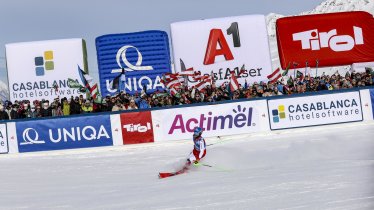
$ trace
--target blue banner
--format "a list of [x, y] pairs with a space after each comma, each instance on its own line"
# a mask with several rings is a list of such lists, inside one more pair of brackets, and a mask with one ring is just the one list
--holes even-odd
[[374, 120], [374, 89], [369, 89], [370, 93], [371, 101], [372, 108], [373, 118]]
[[105, 116], [101, 115], [102, 116], [95, 116], [79, 117], [67, 118], [51, 119], [31, 121], [16, 122], [17, 139], [18, 143], [19, 152], [29, 152], [79, 148], [105, 146], [113, 145], [110, 117], [109, 115]]
[[161, 82], [163, 73], [171, 72], [171, 67], [169, 43], [167, 33], [163, 31], [146, 31], [142, 32], [106, 35], [96, 38], [96, 47], [98, 59], [98, 63], [100, 82], [101, 93], [104, 97], [109, 94], [114, 95], [124, 90], [128, 93], [132, 94], [136, 93], [140, 94], [143, 89], [146, 89], [147, 93], [151, 93], [157, 90], [163, 90], [164, 86]]

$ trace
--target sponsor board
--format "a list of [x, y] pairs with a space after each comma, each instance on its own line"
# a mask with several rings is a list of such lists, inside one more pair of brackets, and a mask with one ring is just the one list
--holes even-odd
[[[238, 76], [238, 82], [244, 84], [246, 80], [251, 83], [261, 81], [268, 81], [267, 77], [272, 71], [265, 17], [262, 15], [250, 15], [246, 16], [241, 16], [180, 22], [172, 23], [171, 28], [175, 66], [176, 72], [180, 72], [191, 67], [205, 75], [212, 75], [218, 86], [229, 80], [230, 75], [230, 71], [235, 71]], [[196, 81], [193, 80], [192, 77], [188, 77], [190, 86], [196, 85]], [[243, 73], [239, 75], [240, 69], [245, 69]]]
[[6, 124], [0, 124], [0, 154], [7, 153], [9, 152], [8, 145], [7, 132], [7, 128]]
[[130, 144], [143, 143], [154, 142], [151, 112], [149, 111], [145, 111], [141, 112], [137, 112], [125, 113], [120, 114], [122, 133], [123, 140], [123, 144]]
[[359, 91], [355, 92], [351, 92], [332, 94], [312, 96], [268, 100], [268, 104], [270, 124], [272, 130], [310, 126], [359, 121], [363, 121], [362, 109]]
[[113, 145], [112, 134], [110, 120], [110, 116], [99, 115], [101, 116], [89, 116], [69, 118], [52, 119], [32, 121], [16, 122], [17, 139], [19, 152], [26, 152], [41, 151], [54, 150], [78, 148], [104, 146]]
[[198, 126], [204, 129], [204, 137], [208, 137], [240, 134], [257, 132], [261, 131], [268, 130], [268, 122], [266, 114], [267, 109], [265, 100], [256, 100], [258, 101], [253, 101], [230, 103], [215, 105], [202, 106], [179, 108], [162, 110], [152, 111], [152, 119], [155, 137], [155, 141], [178, 140], [192, 138], [193, 129]]
[[299, 68], [305, 67], [307, 61], [309, 67], [323, 67], [330, 66], [349, 65], [360, 62], [370, 62], [374, 60], [374, 29], [372, 26], [374, 23], [374, 19], [372, 15], [366, 12], [358, 11], [360, 12], [346, 12], [322, 14], [287, 17], [278, 19], [276, 23], [276, 28], [279, 55], [282, 69], [285, 69], [289, 63], [293, 63]]
[[[161, 82], [162, 74], [171, 72], [171, 67], [169, 43], [167, 33], [163, 31], [145, 31], [143, 32], [104, 35], [96, 38], [96, 44], [100, 81], [100, 86], [102, 95], [112, 94], [113, 95], [119, 92], [119, 89], [124, 90], [128, 93], [133, 94], [137, 92], [141, 92], [145, 86], [148, 92], [153, 92], [157, 90], [163, 90], [164, 86]], [[124, 75], [119, 79], [120, 87], [113, 87], [113, 82], [123, 71]]]
[[29, 101], [44, 99], [50, 101], [57, 97], [64, 97], [77, 96], [81, 94], [77, 88], [69, 88], [68, 83], [68, 78], [81, 83], [81, 79], [77, 70], [79, 66], [86, 69], [86, 56], [85, 41], [82, 39], [65, 39], [63, 40], [56, 40], [20, 43], [6, 44], [6, 56], [8, 75], [10, 98], [11, 101], [31, 100]]

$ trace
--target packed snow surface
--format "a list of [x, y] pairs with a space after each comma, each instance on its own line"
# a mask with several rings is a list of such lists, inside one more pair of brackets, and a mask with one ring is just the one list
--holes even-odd
[[216, 138], [207, 140], [207, 144], [216, 143], [208, 148], [208, 153], [203, 162], [215, 166], [211, 168], [202, 166], [192, 168], [188, 173], [160, 180], [157, 176], [159, 171], [171, 171], [179, 167], [190, 152], [193, 143], [189, 141], [96, 148], [22, 154], [0, 155], [0, 209], [174, 209], [354, 209], [374, 209], [374, 123], [357, 123], [287, 130], [253, 135]]

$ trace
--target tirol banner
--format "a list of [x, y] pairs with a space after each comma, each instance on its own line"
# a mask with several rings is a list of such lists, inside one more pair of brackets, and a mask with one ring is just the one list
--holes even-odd
[[154, 142], [153, 130], [152, 125], [152, 121], [151, 112], [149, 111], [144, 111], [142, 112], [136, 112], [124, 113], [120, 114], [121, 123], [123, 140], [123, 144], [132, 144], [143, 143]]
[[96, 38], [96, 46], [98, 61], [100, 85], [102, 95], [114, 95], [123, 90], [130, 94], [139, 93], [145, 88], [147, 92], [151, 93], [157, 90], [163, 90], [164, 86], [161, 82], [163, 73], [171, 73], [171, 68], [170, 53], [168, 37], [167, 33], [163, 31], [145, 31], [143, 32], [104, 35]]
[[[272, 71], [267, 30], [264, 15], [251, 15], [247, 16], [241, 16], [222, 18], [171, 23], [171, 32], [176, 72], [180, 72], [192, 68], [204, 75], [212, 75], [217, 86], [229, 81], [231, 71], [235, 71], [239, 83], [244, 84], [246, 80], [250, 83], [262, 81], [268, 81], [267, 77]], [[192, 77], [188, 77], [188, 85], [193, 87], [197, 82], [193, 80]]]
[[66, 97], [77, 96], [81, 94], [77, 88], [71, 88], [67, 85], [69, 80], [73, 80], [82, 84], [79, 74], [78, 66], [83, 69], [87, 69], [85, 40], [81, 39], [65, 39], [61, 40], [55, 40], [31, 42], [6, 44], [6, 56], [8, 75], [10, 98], [11, 101], [31, 100], [39, 100], [44, 99], [50, 101], [58, 97]]
[[178, 140], [188, 139], [192, 138], [193, 129], [198, 126], [202, 128], [204, 132], [204, 137], [222, 136], [256, 132], [268, 130], [267, 106], [265, 100], [257, 100], [255, 101], [248, 101], [205, 106], [198, 106], [152, 111], [152, 119], [155, 137], [155, 141]]
[[0, 124], [0, 154], [4, 153], [8, 153], [9, 152], [8, 148], [7, 131], [7, 127], [5, 123], [4, 124]]
[[320, 67], [346, 65], [350, 65], [354, 63], [374, 61], [374, 19], [372, 15], [366, 12], [358, 11], [360, 12], [346, 12], [322, 14], [299, 16], [279, 18], [276, 22], [276, 30], [279, 55], [282, 69], [284, 69], [290, 64], [294, 65], [298, 68], [302, 68], [307, 65], [311, 67]]
[[270, 126], [272, 130], [301, 127], [339, 123], [361, 121], [363, 120], [363, 116], [360, 97], [360, 93], [357, 91], [351, 92], [332, 94], [320, 95], [316, 96], [298, 97], [279, 99], [268, 99], [268, 106], [270, 118]]
[[64, 118], [29, 121], [16, 122], [17, 139], [19, 152], [26, 152], [41, 151], [67, 149], [91, 147], [106, 146], [113, 145], [110, 120], [110, 116], [103, 115], [99, 116], [92, 116], [80, 117]]

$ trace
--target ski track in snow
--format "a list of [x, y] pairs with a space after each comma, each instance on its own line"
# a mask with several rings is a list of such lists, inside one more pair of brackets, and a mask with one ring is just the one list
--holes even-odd
[[209, 147], [204, 162], [217, 167], [211, 168], [202, 166], [193, 168], [188, 173], [160, 180], [156, 175], [161, 171], [172, 171], [181, 166], [192, 148], [192, 142], [173, 142], [59, 151], [19, 154], [0, 155], [0, 209], [164, 209], [173, 210], [198, 209], [374, 209], [374, 123], [362, 123], [345, 124], [288, 130], [248, 135], [224, 137], [220, 140], [208, 138], [207, 143], [218, 143]]

